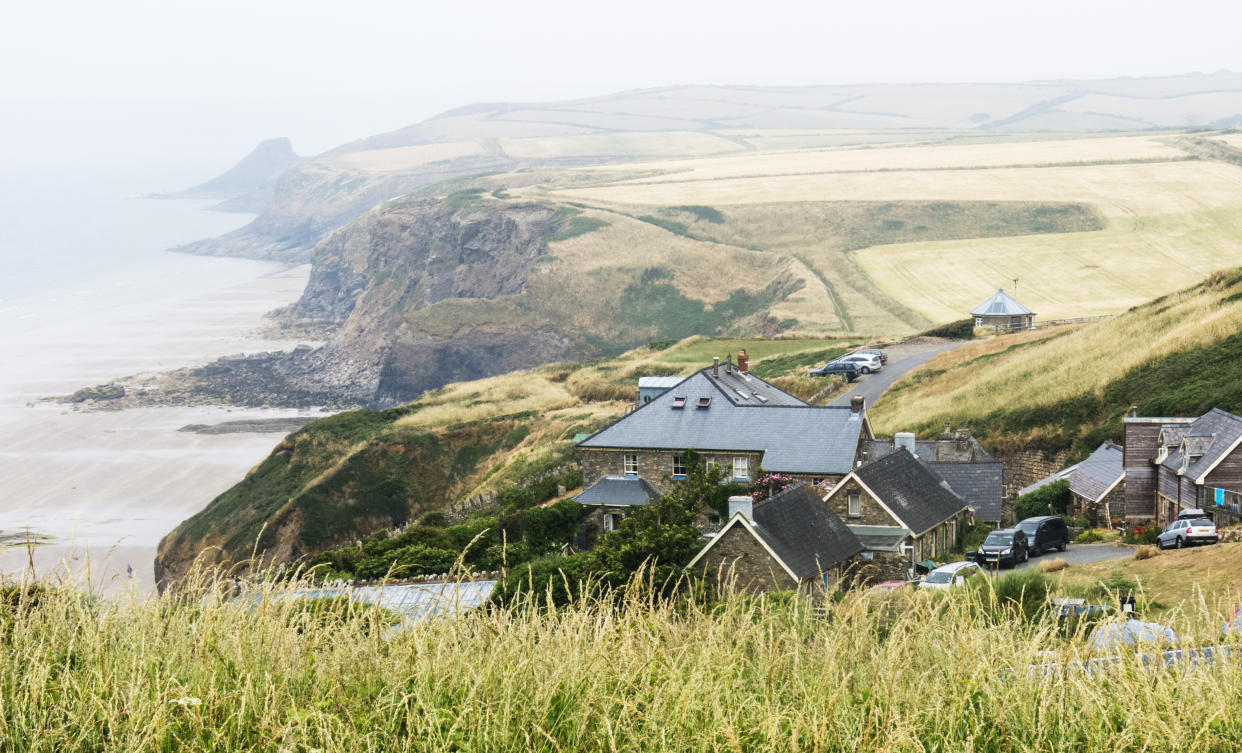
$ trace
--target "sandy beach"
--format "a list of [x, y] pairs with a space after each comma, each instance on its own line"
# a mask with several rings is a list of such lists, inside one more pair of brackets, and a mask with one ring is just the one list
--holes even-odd
[[[68, 564], [79, 579], [89, 573], [92, 582], [110, 592], [133, 585], [145, 590], [153, 584], [152, 563], [156, 545], [167, 532], [244, 476], [280, 440], [280, 433], [203, 434], [177, 431], [186, 424], [211, 424], [240, 419], [313, 415], [305, 411], [250, 410], [222, 407], [172, 407], [93, 412], [40, 399], [120, 377], [201, 363], [222, 355], [290, 348], [297, 342], [264, 340], [260, 335], [266, 312], [295, 301], [304, 287], [310, 269], [247, 260], [206, 258], [167, 253], [140, 269], [125, 269], [88, 283], [10, 302], [0, 309], [0, 453], [0, 535], [23, 537], [25, 530], [53, 541], [33, 548], [35, 571], [44, 576]], [[13, 576], [26, 569], [30, 553], [22, 546], [9, 546], [0, 556], [0, 571]]]

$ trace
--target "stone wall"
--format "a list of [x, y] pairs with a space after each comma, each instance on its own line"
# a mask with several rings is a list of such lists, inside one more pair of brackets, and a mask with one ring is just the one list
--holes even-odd
[[848, 581], [856, 586], [867, 586], [890, 580], [909, 580], [910, 558], [905, 554], [881, 552], [870, 552], [871, 559], [860, 557], [849, 565], [845, 576]]
[[[849, 525], [900, 526], [901, 522], [894, 519], [855, 479], [852, 478], [843, 485], [839, 485], [834, 489], [827, 502], [836, 515]], [[860, 511], [858, 515], [850, 515], [848, 501], [850, 494], [858, 494], [860, 498]]]
[[750, 593], [765, 593], [781, 590], [796, 590], [799, 585], [767, 551], [743, 525], [736, 524], [716, 539], [708, 553], [695, 566], [705, 571], [710, 581], [723, 592], [740, 591]]
[[[608, 450], [581, 448], [584, 489], [604, 476], [624, 474], [624, 455], [631, 454], [637, 456], [639, 476], [645, 479], [661, 493], [667, 493], [672, 487], [673, 456], [683, 451], [637, 450]], [[737, 452], [725, 454], [719, 453], [699, 452], [699, 457], [705, 462], [716, 462], [724, 471], [726, 480], [732, 480], [733, 458], [746, 456], [749, 461], [749, 471], [752, 481], [760, 466], [762, 453], [756, 452]]]
[[1007, 491], [1016, 496], [1017, 491], [1059, 471], [1065, 467], [1069, 450], [1063, 450], [1051, 455], [1035, 450], [1026, 450], [996, 456], [1003, 463]]

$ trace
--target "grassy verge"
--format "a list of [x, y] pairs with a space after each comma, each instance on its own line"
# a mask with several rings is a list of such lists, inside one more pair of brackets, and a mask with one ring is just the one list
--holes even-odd
[[[586, 598], [554, 611], [530, 603], [390, 629], [390, 615], [372, 608], [307, 610], [274, 586], [262, 585], [242, 602], [222, 583], [202, 583], [193, 597], [101, 604], [68, 590], [41, 591], [32, 599], [11, 590], [0, 621], [0, 736], [6, 749], [33, 753], [111, 750], [196, 751], [682, 751], [1094, 751], [1099, 750], [1228, 751], [1242, 741], [1242, 718], [1222, 710], [1242, 703], [1242, 665], [1236, 662], [1168, 671], [1145, 667], [1132, 656], [1095, 676], [1071, 669], [1031, 673], [1028, 666], [1050, 662], [1072, 667], [1090, 654], [1081, 637], [1063, 638], [1055, 624], [1015, 612], [992, 613], [968, 598], [938, 594], [854, 595], [831, 607], [825, 620], [794, 598], [736, 598], [712, 605], [660, 603], [633, 589], [622, 603]], [[1205, 609], [1172, 624], [1188, 636], [1216, 618]]]

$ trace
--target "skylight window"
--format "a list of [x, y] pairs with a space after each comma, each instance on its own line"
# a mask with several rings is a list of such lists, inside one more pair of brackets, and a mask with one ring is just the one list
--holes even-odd
[[703, 397], [699, 397], [697, 403], [697, 409], [706, 409], [710, 406], [711, 400], [711, 396], [705, 396]]
[[754, 393], [754, 396], [759, 400], [764, 403], [768, 402], [768, 398], [763, 396], [758, 393]]
[[735, 391], [743, 400], [747, 399], [751, 396], [739, 389], [735, 389]]
[[675, 396], [671, 407], [674, 409], [683, 409], [685, 406], [687, 398], [683, 396]]

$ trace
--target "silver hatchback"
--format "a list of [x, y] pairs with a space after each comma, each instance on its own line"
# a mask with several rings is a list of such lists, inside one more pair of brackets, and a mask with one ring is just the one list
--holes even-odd
[[1194, 544], [1216, 544], [1219, 539], [1217, 528], [1212, 521], [1205, 518], [1176, 520], [1157, 536], [1157, 546], [1162, 549], [1171, 547], [1178, 548]]

